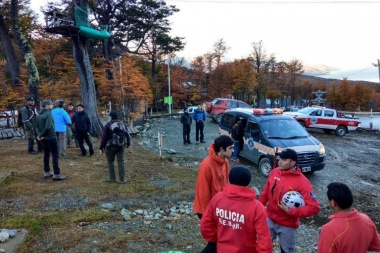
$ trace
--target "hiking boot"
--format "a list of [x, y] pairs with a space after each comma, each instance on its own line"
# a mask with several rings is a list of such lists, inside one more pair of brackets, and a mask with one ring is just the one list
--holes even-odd
[[28, 151], [29, 154], [37, 154], [39, 153], [33, 150], [32, 151]]
[[190, 141], [186, 143], [191, 144], [193, 143]]
[[199, 141], [202, 143], [206, 143], [207, 142], [203, 140]]
[[55, 181], [58, 181], [66, 179], [64, 178], [66, 177], [60, 174], [54, 174], [52, 179]]
[[106, 179], [105, 181], [109, 183], [115, 183], [116, 181], [117, 180]]
[[44, 174], [44, 178], [49, 178], [53, 176], [53, 174], [50, 170], [49, 172], [45, 172]]

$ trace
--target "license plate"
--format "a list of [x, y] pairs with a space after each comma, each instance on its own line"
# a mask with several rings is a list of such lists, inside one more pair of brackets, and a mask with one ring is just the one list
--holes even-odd
[[311, 167], [303, 167], [302, 170], [302, 172], [310, 172], [311, 171]]

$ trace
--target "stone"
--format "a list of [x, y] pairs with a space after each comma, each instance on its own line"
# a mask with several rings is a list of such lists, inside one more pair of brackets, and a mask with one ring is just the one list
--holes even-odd
[[1, 243], [5, 242], [9, 240], [9, 234], [6, 232], [0, 232], [0, 241]]

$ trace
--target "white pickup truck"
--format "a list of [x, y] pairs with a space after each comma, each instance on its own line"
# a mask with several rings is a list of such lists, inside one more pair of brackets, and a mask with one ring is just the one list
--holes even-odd
[[302, 125], [306, 128], [315, 128], [322, 129], [326, 133], [330, 133], [334, 131], [337, 136], [344, 136], [349, 131], [353, 131], [360, 127], [360, 122], [358, 118], [346, 116], [340, 112], [336, 110], [322, 107], [307, 107], [297, 112], [287, 113], [283, 113], [291, 117], [293, 117]]

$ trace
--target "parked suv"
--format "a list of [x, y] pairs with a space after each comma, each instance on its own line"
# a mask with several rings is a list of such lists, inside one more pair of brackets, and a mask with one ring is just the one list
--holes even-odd
[[242, 121], [245, 129], [243, 150], [240, 153], [241, 156], [258, 165], [260, 172], [267, 177], [272, 169], [277, 166], [277, 154], [286, 148], [294, 149], [298, 155], [298, 165], [303, 172], [312, 172], [324, 169], [326, 156], [324, 145], [308, 133], [295, 119], [282, 114], [282, 109], [246, 109], [237, 108], [237, 109], [226, 110], [219, 124], [219, 133], [225, 135], [231, 135], [232, 128], [234, 124], [238, 119]]
[[222, 117], [222, 116], [227, 109], [236, 108], [252, 108], [251, 106], [242, 101], [238, 100], [223, 98], [216, 98], [211, 102], [207, 102], [206, 105], [206, 111], [211, 118], [219, 124]]

